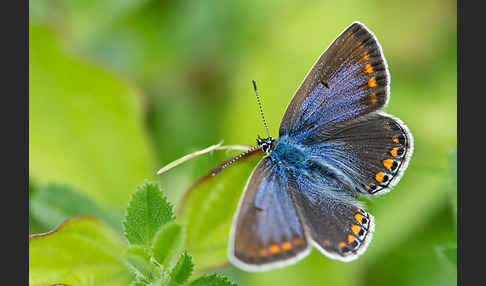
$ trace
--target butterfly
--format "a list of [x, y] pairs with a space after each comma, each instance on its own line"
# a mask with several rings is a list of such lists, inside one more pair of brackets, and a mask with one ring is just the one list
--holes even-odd
[[386, 61], [377, 39], [369, 29], [359, 22], [354, 22], [342, 32], [322, 54], [306, 76], [287, 107], [280, 125], [278, 138], [257, 138], [257, 144], [249, 150], [226, 161], [212, 171], [212, 177], [235, 162], [260, 151], [265, 154], [253, 170], [243, 190], [231, 227], [228, 250], [228, 258], [232, 264], [246, 271], [263, 271], [295, 263], [310, 253], [313, 246], [329, 258], [347, 262], [355, 259], [366, 250], [371, 240], [375, 225], [373, 216], [365, 210], [358, 200], [359, 196], [376, 196], [386, 193], [400, 180], [410, 160], [413, 150], [413, 137], [406, 125], [400, 120], [381, 111], [389, 101], [390, 77]]

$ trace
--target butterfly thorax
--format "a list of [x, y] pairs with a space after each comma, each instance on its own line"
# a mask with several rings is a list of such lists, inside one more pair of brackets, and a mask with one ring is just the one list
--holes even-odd
[[306, 165], [307, 159], [303, 149], [293, 142], [289, 140], [289, 137], [285, 136], [280, 138], [275, 145], [270, 155], [271, 159], [289, 168], [302, 168], [306, 169]]

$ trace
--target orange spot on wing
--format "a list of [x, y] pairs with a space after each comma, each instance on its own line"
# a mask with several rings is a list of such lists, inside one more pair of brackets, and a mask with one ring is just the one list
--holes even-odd
[[348, 235], [348, 243], [350, 243], [354, 241], [355, 239], [356, 238], [352, 235]]
[[393, 160], [391, 159], [385, 159], [384, 161], [383, 159], [383, 164], [386, 169], [390, 170], [393, 165]]
[[363, 57], [364, 60], [367, 61], [369, 60], [369, 56], [367, 52], [364, 52]]
[[397, 153], [399, 149], [399, 147], [397, 147], [393, 148], [390, 152], [390, 154], [394, 157], [398, 156], [397, 155]]
[[280, 250], [279, 246], [275, 244], [271, 244], [269, 247], [269, 249], [270, 253], [274, 254], [280, 252]]
[[303, 241], [301, 238], [297, 237], [296, 236], [293, 240], [294, 244], [298, 245], [302, 243]]
[[370, 96], [371, 104], [376, 104], [377, 100], [376, 95], [375, 93], [371, 93]]
[[364, 69], [365, 69], [366, 72], [370, 74], [373, 73], [374, 70], [373, 69], [371, 65], [372, 64], [367, 64]]
[[263, 249], [265, 248], [259, 250], [259, 255], [262, 256], [267, 256], [268, 254], [268, 253], [267, 249]]
[[[357, 225], [352, 225], [351, 229], [355, 234], [359, 233], [359, 232], [361, 229], [361, 227]], [[361, 222], [361, 220], [363, 217], [361, 214], [361, 219], [357, 220]], [[355, 215], [358, 216], [358, 215], [359, 214]]]
[[292, 247], [293, 247], [291, 243], [287, 241], [286, 241], [282, 243], [282, 249], [285, 251], [292, 249]]
[[375, 179], [379, 182], [383, 182], [383, 181], [385, 174], [384, 172], [378, 172], [375, 177]]
[[394, 137], [392, 137], [392, 141], [397, 144], [399, 143], [399, 142], [398, 138]]
[[346, 243], [341, 241], [341, 243], [340, 241], [338, 245], [341, 249], [342, 248], [346, 246]]
[[[355, 219], [359, 222], [361, 223], [363, 218], [365, 217], [361, 214], [359, 213], [355, 215]], [[354, 226], [353, 224], [352, 228], [353, 232], [354, 232], [356, 233], [353, 228]], [[358, 231], [359, 233], [359, 228]]]
[[371, 77], [368, 82], [369, 87], [375, 87], [377, 86], [376, 82], [376, 78], [375, 77]]

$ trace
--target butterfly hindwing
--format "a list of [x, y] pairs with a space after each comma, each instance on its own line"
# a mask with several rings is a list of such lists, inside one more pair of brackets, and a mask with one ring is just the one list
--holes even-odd
[[270, 157], [265, 157], [255, 168], [246, 185], [232, 226], [229, 248], [229, 257], [232, 263], [246, 270], [253, 271], [259, 271], [295, 262], [309, 253], [309, 246], [305, 237], [303, 225], [296, 211], [294, 203], [289, 193], [287, 177], [285, 170], [274, 164]]
[[365, 251], [372, 236], [374, 228], [374, 223], [372, 215], [363, 210], [358, 204], [350, 200], [340, 197], [333, 196], [328, 193], [313, 188], [311, 184], [306, 186], [306, 190], [296, 189], [295, 194], [295, 199], [299, 213], [306, 227], [306, 231], [314, 246], [327, 256], [342, 261], [350, 261], [356, 259], [358, 255]]
[[389, 95], [389, 76], [386, 62], [379, 44], [376, 38], [363, 24], [356, 22], [345, 29], [320, 57], [307, 75], [290, 102], [282, 119], [279, 132], [280, 136], [287, 135], [295, 137], [304, 137], [311, 133], [324, 130], [339, 122], [349, 120], [382, 108], [387, 103]]
[[396, 184], [407, 167], [413, 151], [413, 138], [407, 127], [398, 119], [384, 113], [372, 113], [357, 119], [338, 124], [332, 128], [328, 128], [325, 133], [315, 133], [300, 141], [308, 153], [329, 165], [335, 170], [348, 178], [347, 183], [350, 188], [359, 192], [367, 194], [383, 194]]

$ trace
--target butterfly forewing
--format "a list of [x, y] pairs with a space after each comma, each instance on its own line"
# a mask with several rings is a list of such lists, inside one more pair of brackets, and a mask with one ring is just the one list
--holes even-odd
[[287, 109], [281, 123], [280, 137], [290, 137], [297, 144], [303, 144], [307, 154], [315, 156], [334, 169], [341, 175], [346, 176], [349, 189], [368, 194], [383, 194], [397, 183], [407, 166], [413, 150], [413, 138], [407, 127], [399, 120], [380, 111], [389, 99], [389, 75], [386, 62], [377, 39], [365, 26], [359, 23], [353, 23], [339, 36], [321, 56], [311, 70], [297, 91]]
[[288, 176], [285, 170], [274, 163], [270, 157], [265, 157], [257, 166], [250, 177], [244, 190], [232, 227], [230, 238], [229, 256], [231, 261], [243, 269], [253, 271], [264, 270], [294, 262], [308, 254], [309, 250], [302, 223], [298, 215], [289, 190]]
[[388, 99], [389, 77], [386, 62], [382, 54], [381, 48], [373, 34], [363, 25], [356, 22], [349, 26], [328, 48], [319, 58], [304, 80], [289, 104], [281, 122], [279, 136], [289, 135], [295, 137], [304, 137], [316, 130], [323, 130], [337, 123], [352, 119], [379, 109], [385, 105]]

